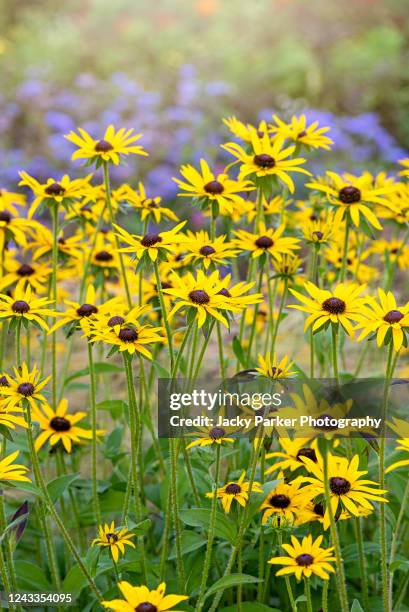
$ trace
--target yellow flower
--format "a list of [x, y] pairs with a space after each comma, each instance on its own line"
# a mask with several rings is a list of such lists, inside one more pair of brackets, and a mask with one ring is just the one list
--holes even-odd
[[257, 235], [243, 230], [234, 231], [236, 238], [233, 242], [237, 247], [243, 251], [248, 251], [252, 252], [252, 257], [256, 258], [265, 253], [271, 254], [272, 258], [280, 261], [282, 254], [292, 254], [293, 251], [300, 248], [299, 243], [299, 239], [291, 237], [282, 237], [285, 228], [284, 224], [277, 228], [266, 227], [265, 223], [260, 223]]
[[[409, 456], [405, 459], [399, 460], [389, 465], [385, 471], [386, 474], [398, 468], [409, 465]], [[398, 444], [395, 448], [395, 450], [400, 451], [404, 451], [409, 454], [409, 438], [402, 438], [397, 440]]]
[[50, 376], [40, 382], [40, 373], [35, 364], [30, 372], [27, 365], [24, 361], [20, 369], [14, 368], [15, 378], [8, 377], [8, 386], [2, 386], [0, 391], [3, 399], [0, 402], [0, 406], [7, 411], [14, 410], [14, 408], [23, 404], [24, 400], [28, 401], [33, 409], [37, 408], [37, 404], [42, 404], [46, 403], [46, 399], [40, 392], [46, 385], [50, 379]]
[[286, 354], [279, 363], [275, 352], [273, 356], [269, 353], [264, 357], [258, 354], [258, 361], [259, 367], [255, 368], [258, 373], [267, 378], [278, 379], [287, 378], [296, 375], [296, 372], [290, 370], [294, 362], [290, 361]]
[[172, 230], [155, 233], [148, 233], [144, 236], [132, 235], [118, 225], [114, 225], [118, 236], [121, 241], [130, 246], [119, 249], [121, 252], [132, 253], [136, 259], [140, 259], [146, 254], [154, 263], [158, 258], [162, 260], [166, 258], [168, 254], [176, 251], [179, 247], [180, 243], [186, 240], [179, 232], [186, 224], [186, 220], [176, 226]]
[[309, 171], [299, 167], [307, 161], [303, 158], [288, 159], [295, 152], [295, 146], [284, 147], [284, 140], [281, 136], [272, 142], [267, 133], [260, 137], [255, 129], [251, 129], [251, 142], [252, 150], [250, 154], [238, 144], [233, 142], [223, 145], [221, 147], [237, 158], [241, 165], [239, 176], [239, 181], [248, 177], [255, 177], [259, 178], [268, 176], [277, 178], [288, 187], [292, 194], [295, 189], [294, 182], [288, 173], [292, 172], [310, 175]]
[[114, 561], [117, 562], [119, 558], [120, 554], [125, 555], [125, 545], [135, 548], [135, 544], [131, 540], [131, 538], [135, 537], [135, 534], [129, 532], [127, 528], [125, 527], [121, 529], [116, 529], [114, 521], [113, 520], [109, 526], [107, 523], [98, 527], [99, 537], [95, 538], [92, 543], [92, 546], [108, 547]]
[[31, 228], [31, 222], [24, 218], [21, 218], [16, 215], [13, 215], [8, 209], [1, 210], [0, 206], [0, 253], [3, 253], [5, 247], [10, 241], [14, 241], [18, 246], [25, 247], [27, 243], [26, 237]]
[[[103, 606], [117, 612], [166, 612], [181, 602], [187, 600], [188, 596], [174, 595], [165, 595], [166, 583], [161, 583], [156, 590], [149, 590], [147, 586], [134, 587], [129, 583], [125, 581], [121, 581], [117, 584], [125, 600], [119, 599], [108, 601], [102, 601]], [[177, 612], [175, 609], [173, 612]]]
[[28, 321], [36, 323], [45, 330], [48, 331], [48, 326], [44, 319], [47, 317], [55, 317], [56, 313], [52, 310], [44, 307], [52, 303], [52, 301], [45, 298], [37, 298], [33, 296], [31, 287], [29, 285], [24, 289], [17, 287], [12, 298], [6, 294], [0, 294], [0, 319], [24, 319]]
[[5, 274], [0, 280], [0, 291], [15, 284], [19, 290], [27, 286], [31, 286], [35, 293], [45, 293], [51, 272], [51, 267], [49, 263], [45, 263], [34, 261], [22, 263], [16, 259], [6, 257], [4, 266], [5, 268]]
[[209, 446], [215, 444], [220, 445], [226, 443], [234, 443], [234, 438], [228, 436], [228, 432], [224, 428], [220, 427], [213, 427], [209, 428], [203, 427], [199, 427], [195, 430], [194, 435], [197, 439], [188, 444], [186, 447], [187, 450], [193, 447], [198, 446], [202, 447]]
[[332, 554], [333, 546], [325, 549], [321, 547], [323, 536], [318, 536], [313, 542], [311, 533], [303, 538], [301, 544], [293, 534], [291, 540], [292, 544], [282, 544], [282, 548], [287, 552], [288, 556], [281, 556], [270, 558], [269, 564], [284, 565], [275, 575], [280, 576], [294, 574], [298, 582], [304, 576], [309, 579], [313, 574], [327, 581], [330, 577], [328, 572], [336, 572], [330, 562], [336, 561]]
[[[71, 414], [67, 414], [68, 402], [66, 399], [62, 399], [54, 411], [46, 402], [35, 409], [32, 416], [33, 420], [39, 423], [41, 431], [35, 442], [35, 448], [37, 452], [44, 444], [48, 439], [52, 447], [61, 442], [68, 453], [71, 452], [73, 443], [79, 443], [83, 440], [92, 440], [92, 431], [77, 426], [77, 423], [86, 416], [86, 412], [78, 412]], [[103, 430], [97, 430], [97, 436], [104, 434]]]
[[[256, 128], [249, 123], [245, 124], [240, 121], [234, 116], [226, 118], [222, 121], [228, 128], [232, 134], [247, 143], [251, 142], [252, 135], [252, 131]], [[262, 120], [258, 125], [256, 129], [259, 136], [261, 136], [268, 133], [269, 131], [266, 120]]]
[[243, 198], [240, 194], [242, 192], [253, 190], [254, 186], [248, 181], [230, 179], [227, 174], [214, 174], [210, 169], [206, 161], [203, 159], [200, 160], [200, 172], [190, 165], [186, 165], [182, 166], [180, 172], [185, 180], [173, 179], [185, 193], [177, 194], [182, 197], [199, 198], [202, 204], [206, 206], [213, 203], [217, 203], [220, 213], [224, 215], [229, 214], [233, 212], [237, 203], [239, 206]]
[[3, 188], [0, 191], [0, 212], [8, 212], [12, 215], [18, 216], [19, 212], [16, 207], [24, 207], [26, 204], [26, 199], [25, 195], [8, 191]]
[[399, 351], [403, 345], [407, 346], [406, 332], [409, 327], [409, 302], [404, 306], [397, 306], [395, 298], [391, 292], [386, 293], [380, 288], [378, 288], [379, 303], [373, 299], [362, 311], [358, 319], [358, 324], [356, 329], [363, 329], [357, 340], [359, 341], [371, 334], [376, 334], [377, 343], [379, 347], [384, 343], [389, 344], [392, 340], [395, 351]]
[[[11, 410], [6, 410], [3, 406], [0, 410], [0, 425], [1, 425], [14, 430], [18, 426], [25, 428], [28, 428], [24, 417], [18, 415], [24, 413], [23, 408], [15, 407]], [[10, 387], [9, 379], [6, 375], [0, 373], [0, 399], [2, 396], [2, 387]]]
[[301, 226], [301, 231], [304, 239], [307, 243], [318, 244], [328, 244], [333, 239], [334, 229], [334, 222], [333, 215], [329, 214], [325, 220], [321, 219], [305, 219]]
[[[268, 217], [272, 215], [278, 215], [282, 214], [285, 215], [285, 208], [289, 206], [293, 201], [292, 199], [286, 199], [280, 195], [276, 195], [269, 199], [267, 199], [263, 194], [262, 199], [262, 208], [265, 216]], [[247, 216], [247, 220], [249, 223], [253, 221], [256, 216], [257, 212], [257, 207], [256, 203], [252, 203], [252, 207]]]
[[162, 199], [158, 196], [153, 198], [147, 197], [145, 188], [142, 182], [138, 182], [138, 191], [134, 190], [128, 185], [123, 185], [122, 188], [123, 199], [134, 208], [135, 208], [139, 211], [141, 220], [144, 221], [152, 217], [156, 223], [160, 223], [163, 218], [177, 222], [179, 220], [175, 213], [170, 208], [164, 207], [161, 203]]
[[[115, 347], [121, 352], [127, 351], [130, 355], [138, 353], [151, 360], [152, 356], [146, 345], [165, 341], [164, 337], [160, 335], [163, 331], [163, 327], [154, 327], [150, 325], [142, 325], [137, 322], [137, 317], [134, 317], [131, 310], [129, 314], [126, 318], [116, 315], [104, 321], [100, 318], [95, 321], [91, 321], [90, 333], [91, 341], [107, 343]], [[132, 310], [138, 310], [138, 307]]]
[[29, 220], [41, 204], [48, 201], [64, 205], [72, 200], [77, 200], [84, 195], [88, 183], [92, 175], [88, 175], [85, 179], [77, 179], [71, 180], [68, 175], [65, 175], [58, 181], [53, 178], [49, 178], [46, 183], [42, 184], [25, 172], [23, 171], [19, 173], [21, 178], [19, 185], [24, 185], [29, 187], [32, 191], [35, 197], [30, 207], [28, 214]]
[[272, 465], [265, 471], [266, 475], [278, 470], [284, 470], [288, 469], [292, 472], [300, 468], [305, 468], [305, 464], [301, 461], [301, 457], [304, 456], [310, 457], [311, 460], [316, 461], [316, 455], [315, 450], [311, 444], [312, 438], [296, 438], [292, 439], [284, 437], [280, 437], [278, 441], [283, 451], [278, 451], [266, 454], [266, 459], [275, 458], [281, 459]]
[[134, 144], [141, 138], [142, 134], [135, 134], [133, 129], [120, 128], [117, 132], [113, 125], [109, 125], [106, 130], [102, 139], [98, 140], [94, 140], [84, 129], [78, 128], [79, 135], [72, 131], [64, 137], [79, 148], [72, 154], [72, 159], [87, 159], [91, 162], [96, 162], [97, 166], [102, 162], [109, 162], [118, 165], [122, 155], [125, 156], [132, 154], [146, 156], [149, 154], [139, 145]]
[[[31, 250], [33, 253], [33, 262], [45, 256], [51, 257], [53, 243], [52, 234], [49, 229], [43, 226], [39, 226], [33, 233], [33, 238], [28, 245], [27, 249]], [[67, 258], [79, 259], [81, 256], [84, 249], [82, 243], [83, 237], [82, 232], [77, 231], [76, 233], [70, 236], [65, 236], [63, 231], [60, 231], [58, 238], [58, 257], [67, 261]]]
[[405, 158], [398, 161], [398, 162], [404, 169], [399, 172], [399, 174], [400, 176], [409, 177], [409, 158]]
[[275, 135], [284, 137], [286, 139], [290, 139], [296, 143], [300, 143], [312, 148], [322, 148], [328, 150], [334, 144], [332, 140], [325, 135], [329, 131], [330, 127], [325, 127], [319, 128], [319, 124], [317, 120], [308, 126], [305, 114], [303, 114], [298, 117], [293, 115], [289, 124], [287, 124], [274, 114], [273, 117], [275, 124], [269, 125], [269, 131]]
[[[350, 461], [346, 458], [333, 455], [328, 453], [327, 458], [328, 466], [328, 483], [330, 494], [330, 500], [333, 517], [335, 517], [340, 503], [352, 515], [359, 516], [358, 512], [360, 507], [372, 509], [371, 501], [387, 502], [383, 495], [388, 491], [377, 488], [379, 483], [366, 479], [361, 478], [369, 472], [365, 470], [359, 470], [359, 456], [355, 454]], [[310, 483], [305, 488], [305, 492], [314, 497], [325, 495], [324, 464], [322, 456], [317, 452], [316, 463], [306, 456], [302, 458], [309, 472], [313, 473], [313, 477], [305, 477], [305, 482]], [[330, 524], [328, 507], [325, 512], [323, 525], [326, 530]]]
[[303, 305], [289, 305], [290, 308], [294, 308], [311, 314], [305, 321], [304, 332], [312, 325], [313, 332], [325, 325], [331, 323], [335, 324], [340, 323], [348, 335], [353, 336], [354, 332], [351, 321], [358, 321], [364, 304], [368, 302], [368, 298], [359, 298], [360, 294], [365, 290], [365, 285], [360, 286], [355, 284], [340, 284], [335, 287], [333, 291], [325, 290], [319, 288], [311, 282], [305, 282], [304, 287], [310, 297], [306, 297], [294, 289], [289, 290]]
[[333, 172], [327, 171], [327, 176], [330, 180], [329, 185], [327, 182], [316, 180], [305, 185], [311, 189], [323, 192], [326, 196], [329, 202], [337, 208], [334, 218], [334, 226], [340, 225], [346, 214], [350, 215], [353, 224], [358, 228], [360, 224], [360, 213], [375, 229], [382, 229], [377, 217], [367, 204], [373, 204], [382, 206], [386, 208], [393, 208], [392, 204], [384, 197], [396, 190], [394, 185], [377, 188], [373, 186], [370, 173], [365, 173], [359, 177], [356, 177], [348, 174], [340, 175]]
[[0, 481], [8, 481], [17, 482], [22, 481], [27, 482], [31, 482], [31, 479], [24, 475], [28, 472], [28, 468], [20, 464], [13, 464], [13, 461], [19, 456], [19, 451], [15, 451], [15, 452], [9, 455], [0, 461]]
[[187, 253], [184, 258], [186, 264], [193, 261], [194, 263], [201, 262], [207, 271], [212, 264], [226, 265], [228, 259], [236, 256], [238, 252], [229, 241], [226, 244], [226, 235], [217, 236], [213, 242], [206, 231], [202, 230], [196, 233], [189, 231], [187, 233], [187, 240], [185, 246]]
[[[306, 496], [305, 488], [300, 488], [304, 481], [303, 477], [299, 477], [288, 483], [283, 480], [269, 493], [260, 508], [263, 512], [262, 523], [264, 525], [271, 516], [276, 515], [280, 518], [292, 523], [301, 509], [310, 501], [311, 497]], [[279, 479], [284, 479], [283, 472], [276, 477]]]
[[[229, 513], [233, 500], [242, 506], [245, 507], [249, 500], [249, 482], [244, 482], [246, 473], [244, 470], [237, 481], [230, 481], [222, 487], [218, 488], [216, 492], [212, 492], [206, 493], [206, 497], [212, 498], [216, 495], [217, 498], [221, 500], [222, 505], [225, 512]], [[252, 487], [252, 493], [261, 493], [262, 489], [261, 484], [257, 482], [253, 482]]]

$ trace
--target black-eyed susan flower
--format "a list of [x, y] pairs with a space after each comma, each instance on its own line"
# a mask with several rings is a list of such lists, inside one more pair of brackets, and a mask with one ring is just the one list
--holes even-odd
[[229, 435], [235, 431], [232, 427], [226, 428], [217, 426], [211, 427], [207, 427], [203, 426], [196, 429], [193, 434], [197, 439], [188, 444], [185, 449], [189, 449], [198, 446], [202, 447], [211, 446], [214, 444], [218, 445], [234, 443], [234, 438]]
[[280, 261], [283, 254], [292, 254], [294, 250], [299, 249], [299, 239], [291, 237], [284, 237], [285, 226], [282, 225], [277, 228], [267, 227], [264, 223], [260, 223], [257, 234], [251, 233], [241, 229], [233, 232], [236, 237], [233, 242], [241, 251], [250, 251], [254, 259], [264, 254], [268, 254], [274, 259]]
[[91, 284], [90, 284], [87, 289], [84, 302], [82, 304], [68, 300], [64, 301], [68, 308], [64, 313], [61, 313], [61, 319], [50, 329], [49, 333], [53, 333], [58, 329], [69, 324], [75, 324], [80, 326], [85, 331], [89, 329], [89, 324], [92, 317], [99, 313], [107, 312], [116, 303], [121, 299], [118, 297], [112, 298], [101, 304], [97, 304], [97, 299], [95, 287]]
[[268, 133], [269, 131], [267, 123], [265, 120], [259, 122], [258, 126], [254, 126], [249, 123], [245, 124], [233, 116], [227, 118], [223, 119], [223, 122], [228, 128], [232, 134], [245, 142], [249, 143], [251, 142], [252, 130], [256, 129], [258, 135], [261, 136]]
[[8, 209], [0, 210], [0, 252], [3, 252], [4, 248], [12, 241], [20, 247], [25, 247], [27, 243], [27, 234], [29, 233], [31, 222], [24, 218], [14, 215]]
[[301, 486], [304, 481], [303, 477], [299, 477], [288, 483], [283, 480], [284, 476], [282, 472], [276, 477], [282, 480], [268, 495], [259, 509], [263, 512], [262, 524], [266, 523], [270, 517], [277, 515], [279, 519], [284, 519], [286, 522], [293, 523], [298, 513], [310, 500], [313, 495], [306, 495], [306, 490]]
[[301, 228], [302, 236], [306, 242], [319, 245], [323, 244], [327, 244], [334, 239], [334, 222], [333, 215], [329, 214], [326, 219], [312, 219], [308, 218], [302, 223]]
[[0, 291], [13, 285], [20, 289], [30, 285], [35, 293], [46, 293], [47, 287], [51, 273], [51, 267], [49, 263], [37, 261], [23, 262], [23, 263], [14, 257], [6, 257], [4, 264], [5, 272], [3, 278], [0, 278]]
[[276, 353], [272, 355], [269, 353], [264, 356], [258, 354], [258, 367], [255, 368], [260, 375], [271, 379], [278, 379], [291, 377], [297, 374], [296, 372], [291, 370], [293, 363], [286, 354], [279, 362]]
[[108, 162], [118, 166], [121, 156], [126, 156], [130, 154], [134, 154], [144, 156], [148, 155], [141, 145], [134, 144], [142, 137], [142, 134], [135, 134], [133, 129], [120, 128], [116, 131], [113, 125], [109, 125], [106, 129], [103, 137], [98, 140], [93, 139], [84, 129], [78, 128], [79, 135], [73, 131], [64, 137], [78, 147], [76, 151], [72, 154], [72, 159], [86, 159], [91, 163], [95, 162], [97, 166], [102, 162]]
[[113, 520], [109, 526], [106, 522], [104, 525], [99, 525], [98, 530], [98, 537], [92, 541], [92, 546], [99, 546], [104, 548], [108, 548], [111, 555], [114, 561], [117, 562], [119, 558], [120, 554], [125, 555], [125, 546], [129, 546], [135, 549], [135, 544], [131, 541], [135, 534], [129, 532], [127, 528], [115, 528], [115, 524]]
[[160, 342], [162, 344], [165, 340], [162, 327], [154, 327], [148, 324], [141, 325], [137, 322], [128, 321], [119, 322], [123, 318], [117, 315], [113, 315], [106, 323], [101, 325], [101, 319], [97, 322], [92, 321], [89, 333], [92, 342], [101, 342], [112, 346], [112, 352], [118, 351], [122, 352], [127, 352], [131, 355], [139, 353], [148, 359], [152, 359], [152, 355], [147, 346]]
[[378, 205], [387, 208], [393, 207], [389, 200], [385, 197], [396, 189], [395, 185], [378, 188], [374, 187], [367, 173], [358, 177], [348, 174], [344, 175], [340, 175], [334, 172], [327, 171], [327, 176], [330, 180], [329, 182], [316, 180], [305, 185], [311, 189], [325, 194], [328, 200], [336, 209], [334, 217], [334, 226], [339, 225], [348, 213], [353, 224], [358, 228], [360, 224], [360, 215], [362, 215], [368, 223], [377, 229], [383, 229], [374, 213], [368, 205]]
[[181, 243], [185, 241], [184, 237], [179, 231], [186, 225], [186, 220], [170, 230], [156, 233], [148, 233], [143, 236], [133, 235], [128, 232], [117, 225], [113, 225], [118, 234], [119, 240], [130, 246], [119, 249], [123, 253], [132, 253], [135, 258], [140, 260], [146, 255], [148, 259], [154, 262], [158, 259], [161, 260], [166, 260], [169, 253], [175, 252], [179, 247]]
[[294, 254], [283, 254], [280, 260], [274, 259], [273, 258], [272, 263], [274, 270], [274, 278], [279, 278], [283, 280], [286, 280], [289, 285], [297, 281], [297, 275], [301, 273], [302, 260]]
[[[2, 407], [0, 410], [0, 425], [14, 430], [17, 426], [27, 428], [27, 425], [24, 417], [20, 415], [24, 413], [23, 408], [15, 407], [11, 410], [6, 410]], [[1, 388], [4, 386], [9, 386], [8, 379], [6, 375], [0, 375], [0, 400], [1, 398]]]
[[[176, 273], [171, 276], [173, 288], [164, 288], [164, 293], [170, 295], [176, 299], [175, 305], [169, 314], [170, 319], [181, 309], [195, 309], [198, 323], [198, 327], [202, 327], [208, 317], [212, 317], [228, 327], [228, 323], [221, 311], [233, 312], [240, 312], [241, 308], [240, 301], [231, 299], [232, 289], [227, 289], [225, 280], [221, 279], [217, 270], [213, 272], [208, 276], [203, 272], [199, 270], [196, 277], [190, 273], [180, 277]], [[258, 302], [258, 296], [254, 297]]]
[[24, 289], [17, 287], [12, 298], [6, 294], [0, 294], [0, 319], [7, 319], [11, 320], [15, 319], [20, 320], [24, 319], [29, 322], [35, 323], [42, 328], [47, 331], [48, 326], [44, 319], [50, 317], [55, 317], [56, 313], [52, 310], [45, 307], [53, 302], [45, 298], [38, 298], [34, 296], [30, 284]]
[[282, 450], [266, 454], [266, 459], [274, 458], [275, 462], [266, 470], [265, 475], [269, 474], [277, 470], [285, 470], [289, 469], [292, 472], [300, 468], [305, 468], [305, 465], [301, 459], [304, 456], [308, 456], [312, 461], [316, 461], [316, 455], [314, 446], [316, 443], [310, 444], [313, 442], [312, 438], [292, 438], [280, 437], [278, 441]]
[[355, 284], [340, 284], [335, 287], [333, 291], [320, 289], [311, 282], [306, 282], [304, 287], [310, 298], [293, 289], [289, 290], [303, 305], [289, 305], [290, 308], [294, 308], [305, 312], [310, 313], [305, 322], [304, 332], [312, 325], [313, 332], [330, 323], [335, 324], [339, 323], [349, 336], [353, 336], [354, 330], [351, 321], [358, 321], [364, 305], [368, 302], [368, 298], [359, 297], [365, 289], [365, 285], [360, 286]]
[[206, 209], [214, 203], [216, 203], [221, 214], [227, 214], [233, 212], [236, 205], [241, 203], [242, 197], [241, 193], [255, 189], [253, 185], [248, 181], [239, 179], [238, 181], [229, 178], [227, 174], [214, 174], [210, 169], [206, 161], [203, 159], [200, 160], [200, 172], [190, 165], [186, 165], [182, 166], [180, 172], [184, 180], [174, 178], [174, 180], [182, 191], [179, 196], [184, 197], [197, 198], [199, 204]]
[[323, 536], [319, 536], [313, 541], [311, 533], [303, 538], [301, 544], [293, 534], [291, 537], [291, 544], [282, 544], [282, 548], [287, 552], [288, 556], [282, 556], [274, 557], [267, 562], [276, 565], [283, 565], [284, 567], [276, 572], [276, 576], [282, 576], [290, 574], [294, 574], [299, 582], [304, 575], [308, 579], [314, 574], [320, 578], [326, 580], [330, 578], [329, 573], [335, 572], [335, 568], [330, 563], [336, 560], [333, 554], [334, 547], [324, 548], [321, 547]]
[[[374, 481], [361, 478], [368, 473], [368, 470], [359, 470], [359, 455], [354, 455], [352, 459], [333, 455], [328, 452], [327, 457], [327, 473], [332, 515], [335, 517], [339, 506], [343, 507], [354, 516], [359, 516], [358, 511], [360, 507], [372, 509], [371, 501], [388, 502], [384, 496], [387, 491], [379, 488], [379, 484]], [[311, 499], [325, 494], [324, 466], [322, 455], [317, 451], [316, 462], [305, 456], [301, 457], [312, 477], [305, 477], [304, 481], [308, 483], [304, 489], [306, 494], [310, 494]], [[324, 516], [323, 526], [326, 530], [330, 524], [329, 512], [327, 507]]]
[[[33, 261], [39, 260], [43, 257], [48, 257], [52, 254], [53, 242], [52, 234], [49, 229], [41, 225], [34, 228], [32, 238], [27, 246], [27, 250], [32, 252]], [[79, 259], [84, 249], [83, 242], [83, 235], [81, 231], [69, 236], [67, 236], [60, 230], [57, 242], [58, 254], [58, 258], [66, 262], [68, 258]]]
[[409, 464], [409, 438], [401, 438], [397, 440], [398, 444], [395, 448], [396, 451], [405, 451], [407, 454], [407, 458], [398, 460], [387, 467], [384, 473], [388, 473], [392, 471], [401, 467], [408, 466]]
[[[68, 413], [68, 403], [67, 399], [62, 399], [54, 411], [48, 403], [36, 407], [32, 414], [33, 421], [38, 422], [41, 430], [35, 442], [35, 448], [37, 452], [48, 440], [52, 447], [61, 442], [66, 452], [71, 453], [73, 443], [80, 443], [84, 440], [92, 440], [92, 431], [78, 426], [77, 424], [86, 417], [86, 413], [82, 412]], [[103, 430], [98, 430], [96, 435], [100, 436], [104, 433]]]
[[321, 148], [329, 151], [334, 142], [326, 135], [330, 128], [328, 127], [319, 127], [319, 122], [315, 121], [308, 126], [306, 116], [303, 114], [299, 116], [292, 116], [291, 120], [288, 124], [283, 121], [276, 115], [272, 116], [274, 123], [269, 125], [269, 132], [274, 135], [281, 136], [298, 144], [302, 144], [310, 148]]
[[30, 404], [33, 410], [40, 404], [46, 403], [46, 398], [41, 394], [42, 389], [46, 386], [51, 377], [49, 376], [40, 382], [40, 372], [35, 364], [31, 372], [24, 361], [20, 369], [14, 368], [14, 377], [7, 376], [8, 386], [1, 386], [0, 393], [2, 398], [0, 402], [1, 408], [7, 411], [11, 411], [18, 406], [23, 406], [26, 399]]
[[[273, 215], [285, 215], [285, 210], [294, 200], [286, 198], [280, 195], [276, 195], [268, 199], [263, 195], [262, 198], [262, 206], [263, 212], [265, 217], [269, 217]], [[257, 203], [252, 203], [252, 208], [247, 214], [247, 219], [249, 223], [253, 221], [257, 214]]]
[[409, 330], [409, 301], [403, 306], [397, 306], [396, 300], [391, 291], [386, 293], [380, 288], [378, 288], [379, 303], [375, 300], [371, 301], [362, 311], [358, 319], [357, 329], [363, 329], [357, 340], [359, 341], [371, 334], [376, 334], [376, 338], [378, 346], [392, 342], [395, 351], [399, 351], [402, 346], [407, 346], [407, 340], [406, 335]]
[[190, 231], [187, 232], [187, 240], [184, 246], [187, 252], [184, 257], [186, 265], [191, 262], [196, 263], [201, 263], [207, 271], [212, 264], [217, 265], [226, 265], [229, 259], [236, 256], [238, 251], [231, 242], [226, 242], [226, 235], [217, 236], [212, 242], [207, 232], [203, 230], [195, 233]]
[[32, 191], [35, 197], [29, 209], [28, 218], [31, 218], [42, 203], [53, 203], [65, 206], [71, 202], [80, 198], [84, 193], [87, 185], [91, 177], [91, 174], [84, 179], [75, 179], [71, 180], [68, 175], [64, 175], [58, 180], [50, 178], [43, 184], [38, 181], [27, 173], [23, 171], [19, 173], [21, 178], [19, 185], [24, 186], [28, 186]]
[[310, 172], [301, 167], [306, 161], [304, 158], [290, 158], [295, 150], [295, 146], [284, 147], [284, 138], [280, 137], [272, 141], [267, 133], [260, 137], [255, 129], [251, 129], [251, 145], [252, 149], [251, 153], [244, 149], [239, 144], [231, 142], [221, 146], [235, 157], [240, 164], [239, 180], [245, 179], [249, 177], [254, 178], [273, 177], [278, 179], [293, 193], [295, 189], [294, 183], [289, 173], [302, 173], [310, 176]]
[[19, 214], [18, 207], [25, 207], [26, 203], [26, 195], [19, 193], [11, 192], [6, 189], [2, 187], [0, 190], [0, 211], [2, 212], [7, 211], [13, 215], [18, 216]]
[[19, 454], [19, 451], [15, 451], [0, 461], [0, 481], [23, 482], [31, 482], [30, 478], [26, 476], [28, 469], [25, 465], [17, 464], [13, 463], [17, 458]]
[[142, 182], [138, 182], [138, 190], [134, 190], [128, 185], [123, 185], [122, 188], [123, 198], [131, 207], [136, 209], [139, 213], [142, 221], [152, 219], [157, 223], [161, 222], [162, 218], [173, 221], [178, 222], [179, 219], [173, 210], [162, 205], [162, 199], [160, 196], [152, 197], [148, 197], [144, 186]]
[[[216, 495], [217, 498], [221, 500], [222, 506], [225, 512], [229, 513], [233, 501], [235, 501], [241, 506], [245, 507], [249, 500], [249, 482], [245, 482], [246, 471], [243, 471], [240, 477], [237, 481], [230, 481], [225, 485], [223, 487], [217, 488], [216, 492], [210, 492], [206, 493], [207, 497], [212, 498]], [[262, 487], [259, 482], [253, 482], [252, 487], [252, 492], [262, 493]]]
[[118, 587], [125, 599], [119, 599], [108, 601], [102, 601], [103, 606], [115, 612], [165, 612], [174, 608], [179, 603], [188, 599], [188, 597], [183, 595], [165, 595], [166, 583], [161, 583], [156, 590], [150, 590], [146, 585], [135, 587], [125, 581], [118, 582]]

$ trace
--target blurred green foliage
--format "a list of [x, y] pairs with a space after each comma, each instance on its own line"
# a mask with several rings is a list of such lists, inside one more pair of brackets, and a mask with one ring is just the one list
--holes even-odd
[[115, 71], [124, 71], [147, 88], [171, 93], [180, 65], [194, 63], [204, 81], [218, 79], [231, 83], [230, 106], [236, 114], [251, 120], [262, 107], [312, 106], [348, 114], [372, 110], [380, 114], [384, 124], [404, 146], [409, 144], [409, 74], [406, 68], [409, 62], [409, 25], [407, 0], [356, 0], [349, 2], [333, 0], [176, 0], [44, 0], [0, 0], [0, 67], [3, 77], [3, 91], [11, 92], [29, 70], [39, 68], [50, 80], [67, 85], [80, 72], [87, 71], [103, 77]]

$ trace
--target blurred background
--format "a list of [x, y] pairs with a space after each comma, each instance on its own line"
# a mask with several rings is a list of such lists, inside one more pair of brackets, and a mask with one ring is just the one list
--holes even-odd
[[201, 156], [223, 165], [219, 144], [229, 138], [221, 117], [234, 115], [247, 122], [270, 117], [273, 110], [285, 119], [295, 112], [305, 111], [309, 117], [332, 127], [330, 135], [336, 144], [331, 154], [314, 154], [309, 167], [318, 172], [328, 168], [356, 172], [364, 168], [376, 171], [393, 167], [409, 148], [409, 24], [407, 0], [356, 0], [344, 3], [336, 0], [185, 0], [0, 0], [0, 68], [1, 72], [0, 109], [0, 184], [14, 188], [22, 167], [42, 179], [68, 169], [72, 175], [81, 171], [69, 162], [72, 147], [61, 135], [80, 125], [97, 137], [108, 123], [133, 127], [144, 134], [142, 143], [152, 154], [137, 167], [134, 161], [117, 169], [115, 179], [135, 182], [143, 177], [150, 191], [171, 199], [176, 191], [171, 179], [181, 162], [198, 160]]

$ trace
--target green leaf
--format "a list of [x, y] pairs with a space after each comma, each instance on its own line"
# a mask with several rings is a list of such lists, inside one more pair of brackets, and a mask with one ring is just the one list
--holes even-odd
[[[190, 530], [190, 531], [182, 531], [181, 538], [181, 544], [182, 554], [185, 555], [190, 553], [200, 548], [206, 544], [207, 540], [202, 535]], [[174, 545], [172, 552], [168, 558], [171, 559], [176, 559], [176, 551]]]
[[[180, 510], [180, 519], [187, 525], [195, 527], [201, 527], [206, 530], [208, 529], [210, 522], [210, 518], [211, 510], [204, 508], [194, 508], [186, 510]], [[215, 532], [215, 536], [228, 541], [232, 544], [234, 544], [237, 536], [237, 527], [232, 521], [222, 514], [216, 511]]]
[[357, 599], [354, 599], [354, 600], [351, 607], [351, 612], [364, 612], [362, 607]]
[[110, 411], [111, 416], [114, 420], [118, 419], [125, 411], [128, 405], [122, 400], [105, 400], [107, 401], [102, 401], [97, 404], [96, 408], [99, 410]]
[[243, 367], [247, 366], [246, 365], [246, 360], [242, 346], [237, 336], [233, 339], [232, 347], [235, 355], [238, 360]]
[[51, 591], [52, 587], [49, 582], [42, 568], [35, 564], [27, 561], [17, 560], [15, 563], [15, 569], [18, 580], [18, 585], [20, 590], [31, 590], [37, 592], [43, 591], [44, 592]]
[[[282, 612], [277, 608], [272, 608], [264, 604], [255, 602], [243, 602], [241, 605], [241, 612]], [[220, 612], [237, 612], [236, 604], [222, 609]]]
[[[122, 368], [114, 364], [107, 363], [103, 362], [97, 362], [94, 364], [95, 374], [107, 374], [122, 371]], [[73, 373], [68, 377], [67, 377], [65, 381], [65, 385], [69, 384], [72, 380], [89, 375], [89, 368], [87, 367]]]
[[250, 584], [262, 582], [262, 579], [250, 575], [244, 574], [231, 574], [231, 575], [224, 577], [215, 582], [208, 590], [205, 595], [205, 599], [211, 595], [217, 592], [237, 585], [244, 584]]
[[60, 476], [54, 479], [47, 484], [47, 488], [51, 498], [54, 503], [62, 496], [65, 491], [75, 480], [79, 478], [80, 474], [78, 473], [74, 473]]

